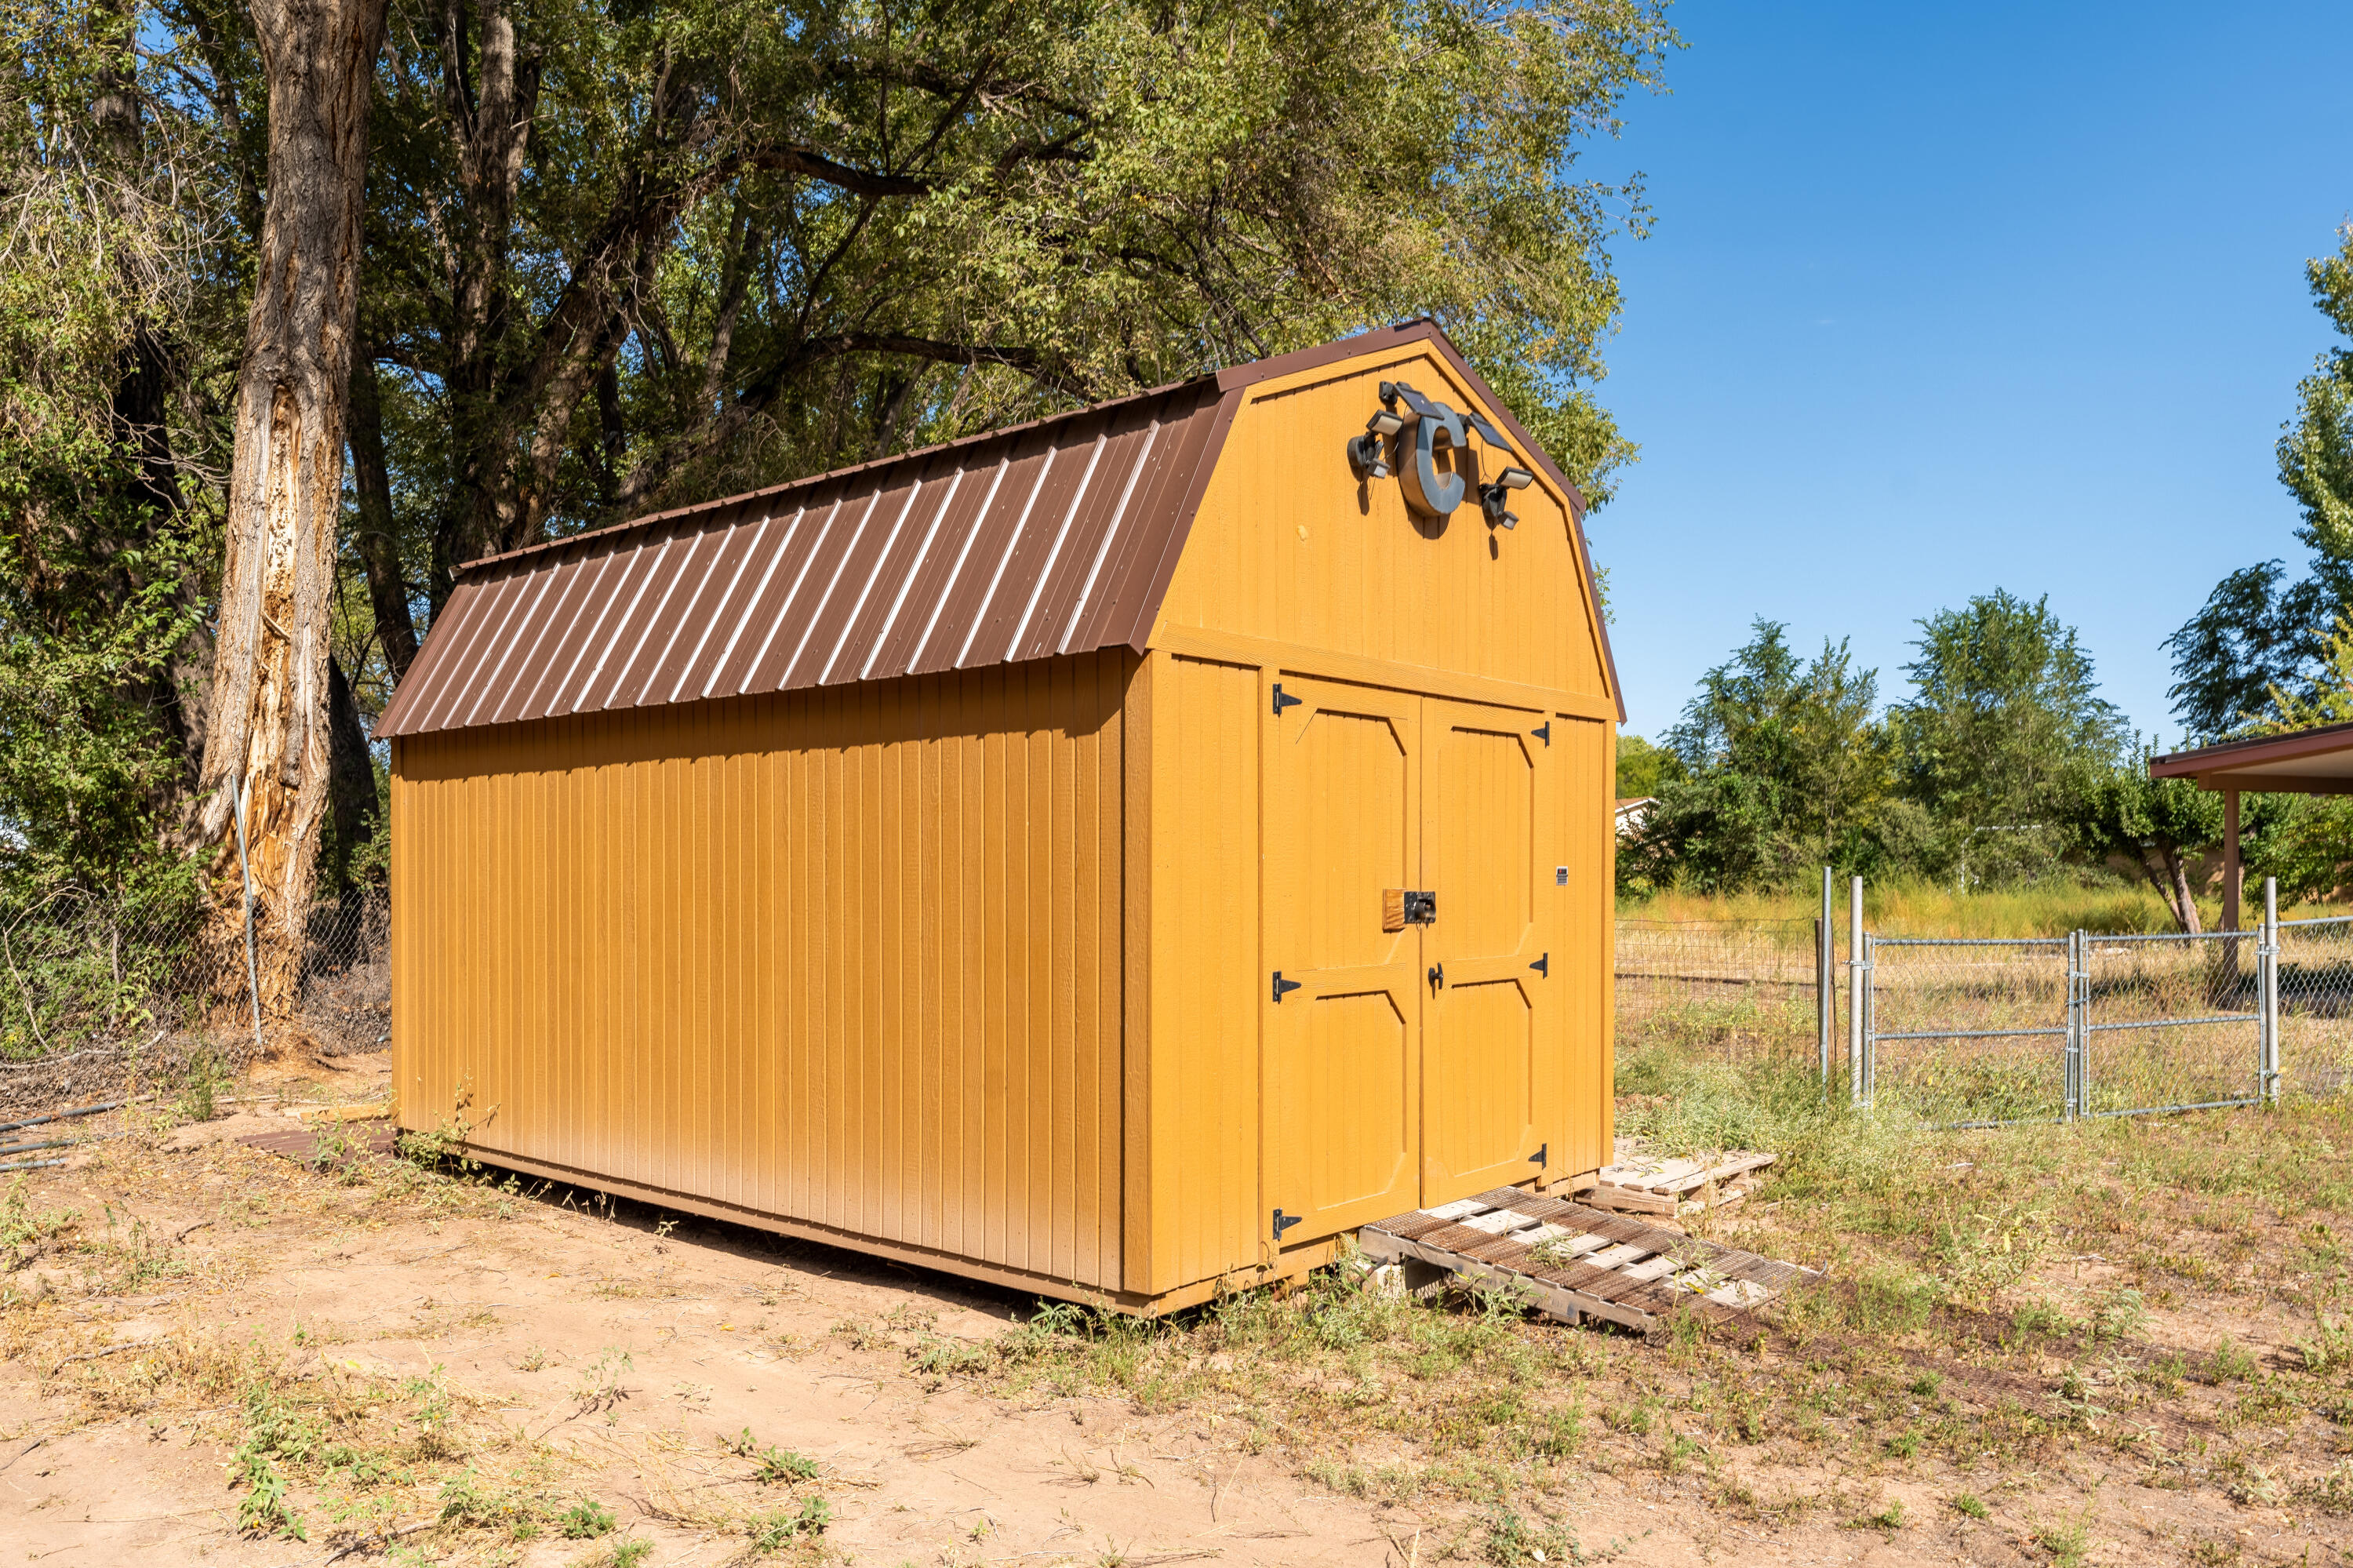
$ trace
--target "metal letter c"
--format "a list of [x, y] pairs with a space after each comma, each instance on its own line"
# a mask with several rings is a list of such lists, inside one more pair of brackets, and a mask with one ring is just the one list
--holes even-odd
[[1445, 445], [1458, 452], [1467, 448], [1466, 431], [1459, 413], [1442, 404], [1435, 404], [1416, 420], [1409, 438], [1413, 447], [1411, 460], [1403, 465], [1403, 488], [1409, 508], [1424, 516], [1445, 517], [1461, 503], [1467, 491], [1466, 482], [1460, 473], [1440, 474], [1434, 464], [1435, 449], [1442, 438]]

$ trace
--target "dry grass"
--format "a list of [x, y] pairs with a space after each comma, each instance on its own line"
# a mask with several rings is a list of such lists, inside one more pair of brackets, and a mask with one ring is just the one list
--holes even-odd
[[[2116, 884], [2087, 886], [2054, 885], [1957, 892], [1949, 887], [1920, 883], [1866, 884], [1865, 916], [1870, 929], [1888, 935], [1971, 937], [2063, 936], [2073, 929], [2116, 933], [2158, 933], [2176, 929], [2171, 917], [2152, 890], [2142, 885]], [[1619, 916], [1656, 921], [1783, 921], [1801, 923], [1791, 940], [1810, 944], [1810, 922], [1819, 916], [1819, 893], [1804, 889], [1722, 895], [1667, 892], [1644, 899], [1620, 899]], [[2353, 913], [2345, 906], [2315, 904], [2282, 910], [2283, 917]], [[2201, 916], [2210, 930], [2220, 917], [2220, 898], [2200, 901]], [[1834, 920], [1843, 927], [1847, 911], [1845, 885], [1841, 879], [1834, 908]]]
[[[1758, 1321], [1711, 1328], [1689, 1319], [1650, 1340], [1528, 1321], [1510, 1300], [1470, 1296], [1431, 1309], [1384, 1293], [1347, 1263], [1286, 1292], [1246, 1292], [1159, 1322], [1053, 1305], [992, 1340], [949, 1337], [920, 1300], [813, 1326], [813, 1348], [915, 1399], [982, 1393], [998, 1409], [1113, 1407], [1155, 1428], [1216, 1435], [1203, 1485], [1213, 1521], [1240, 1456], [1287, 1469], [1332, 1493], [1431, 1520], [1398, 1562], [1645, 1561], [1646, 1546], [1591, 1526], [1595, 1489], [1669, 1508], [1681, 1523], [1826, 1546], [1891, 1542], [1926, 1560], [2341, 1563], [2353, 1513], [2353, 1102], [2300, 1098], [2281, 1110], [1932, 1135], [1825, 1104], [1806, 1073], [1669, 1040], [1626, 1048], [1619, 1124], [1669, 1149], [1746, 1145], [1783, 1155], [1750, 1203], [1707, 1217], [1721, 1239], [1829, 1270], [1829, 1282]], [[40, 1380], [47, 1433], [121, 1425], [214, 1445], [227, 1459], [235, 1519], [253, 1535], [307, 1535], [306, 1559], [371, 1538], [418, 1560], [503, 1563], [561, 1542], [562, 1561], [617, 1561], [627, 1509], [707, 1531], [738, 1559], [818, 1560], [846, 1481], [763, 1430], [698, 1443], [698, 1463], [756, 1476], [752, 1496], [652, 1486], [625, 1499], [564, 1436], [693, 1385], [650, 1378], [603, 1338], [525, 1352], [561, 1409], [523, 1424], [512, 1401], [438, 1369], [388, 1376], [332, 1333], [208, 1328], [203, 1304], [239, 1288], [228, 1251], [104, 1210], [69, 1214], [18, 1183], [0, 1195], [0, 1354]], [[355, 1225], [424, 1256], [445, 1226], [495, 1221], [531, 1202], [512, 1182], [444, 1164], [385, 1164], [325, 1147], [315, 1169], [247, 1154], [165, 1157], [145, 1135], [107, 1146], [100, 1177], [124, 1190], [222, 1175], [206, 1224], [263, 1248]], [[1034, 1450], [1043, 1486], [1110, 1497], [1146, 1495], [1152, 1450], [1090, 1437]], [[906, 1452], [958, 1454], [973, 1440], [909, 1424]], [[133, 1319], [173, 1326], [115, 1350], [115, 1324]], [[430, 1302], [406, 1337], [430, 1339]]]
[[1289, 1295], [1248, 1294], [1159, 1323], [1052, 1306], [995, 1343], [960, 1346], [911, 1330], [894, 1334], [919, 1379], [976, 1378], [1009, 1397], [1096, 1393], [1235, 1424], [1335, 1492], [1388, 1501], [1457, 1504], [1456, 1553], [1501, 1564], [1586, 1560], [1610, 1543], [1577, 1538], [1573, 1504], [1597, 1470], [1741, 1521], [1833, 1524], [1903, 1537], [1991, 1521], [2065, 1562], [2125, 1528], [2084, 1502], [2105, 1484], [2159, 1489], [2215, 1514], [2216, 1530], [2139, 1542], [2134, 1561], [2165, 1561], [2227, 1546], [2232, 1519], [2303, 1519], [2322, 1540], [2343, 1539], [2353, 1490], [2353, 1296], [2346, 1267], [2353, 1203], [2353, 1105], [2304, 1100], [2280, 1111], [1923, 1136], [1824, 1106], [1807, 1077], [1658, 1051], [1628, 1064], [1622, 1125], [1671, 1147], [1765, 1147], [1785, 1153], [1757, 1209], [1718, 1221], [1717, 1235], [1828, 1270], [1830, 1281], [1760, 1321], [1712, 1329], [1689, 1319], [1647, 1341], [1525, 1321], [1512, 1302], [1487, 1297], [1434, 1311], [1373, 1289], [1360, 1267], [1336, 1266]]

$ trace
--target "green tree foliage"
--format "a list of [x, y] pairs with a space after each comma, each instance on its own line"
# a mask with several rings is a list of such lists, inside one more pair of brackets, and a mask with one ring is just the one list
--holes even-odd
[[2120, 856], [2139, 868], [2185, 933], [2200, 930], [2190, 870], [2191, 858], [2220, 842], [2224, 826], [2221, 796], [2200, 789], [2186, 779], [2151, 779], [2144, 757], [2126, 758], [2091, 776], [2076, 797], [2068, 824], [2073, 846], [2097, 861]]
[[1706, 674], [1667, 742], [1686, 777], [1662, 780], [1641, 834], [1621, 857], [1624, 877], [1632, 885], [1678, 884], [1711, 890], [1786, 880], [1802, 868], [1830, 859], [1852, 862], [1861, 853], [1891, 776], [1884, 730], [1875, 718], [1876, 673], [1855, 666], [1846, 643], [1828, 643], [1809, 662], [1788, 647], [1785, 624], [1758, 619], [1750, 641]]
[[2115, 706], [2097, 696], [2092, 660], [2043, 599], [2029, 602], [2000, 588], [1922, 620], [1917, 659], [1906, 666], [1915, 694], [1892, 712], [1903, 791], [1937, 827], [1928, 855], [1975, 878], [1992, 880], [2032, 873], [2062, 853], [2075, 800], [2098, 772], [2112, 763], [2128, 738]]
[[[1640, 183], [1587, 177], [1577, 160], [1678, 46], [1660, 0], [1262, 7], [1101, 0], [946, 0], [909, 10], [823, 5], [393, 0], [371, 121], [366, 240], [349, 430], [351, 493], [332, 652], [353, 701], [332, 720], [340, 744], [374, 718], [464, 558], [669, 505], [812, 472], [1427, 313], [1437, 317], [1533, 431], [1597, 497], [1632, 451], [1592, 395], [1620, 302], [1608, 248], [1647, 223]], [[171, 849], [201, 759], [227, 425], [266, 186], [267, 85], [246, 7], [228, 0], [28, 0], [0, 17], [11, 66], [0, 95], [0, 843], [47, 878]], [[330, 877], [380, 863], [374, 821], [336, 800]], [[370, 793], [367, 768], [348, 766], [337, 788]]]
[[429, 610], [459, 560], [581, 526], [837, 466], [1423, 314], [1435, 315], [1573, 475], [1600, 491], [1630, 450], [1589, 393], [1619, 302], [1605, 245], [1644, 221], [1639, 186], [1574, 178], [1579, 143], [1614, 131], [1621, 95], [1651, 85], [1672, 37], [1654, 0], [1576, 0], [1539, 5], [1149, 5], [1092, 0], [953, 0], [906, 11], [704, 3], [654, 8], [587, 0], [517, 11], [493, 0], [465, 12], [408, 1], [395, 5], [371, 183], [373, 273], [362, 313], [381, 396], [386, 525]]
[[2327, 628], [2353, 601], [2353, 224], [2338, 231], [2339, 249], [2306, 262], [2306, 277], [2315, 302], [2342, 341], [2319, 354], [2313, 372], [2298, 383], [2297, 411], [2285, 426], [2276, 450], [2279, 475], [2302, 513], [2297, 535], [2312, 553], [2308, 576], [2286, 584], [2281, 562], [2266, 562], [2226, 576], [2194, 618], [2168, 638], [2177, 680], [2170, 691], [2178, 718], [2199, 738], [2218, 738], [2261, 723], [2274, 689], [2302, 699], [2316, 695], [2332, 678], [2326, 669]]
[[2282, 436], [2277, 450], [2281, 481], [2296, 498], [2303, 512], [2302, 537], [2317, 552], [2333, 562], [2353, 561], [2353, 224], [2339, 230], [2339, 250], [2307, 262], [2307, 279], [2316, 305], [2347, 342], [2324, 350], [2312, 373], [2299, 382], [2299, 408]]
[[168, 853], [167, 840], [201, 745], [202, 703], [188, 700], [204, 670], [204, 595], [218, 544], [205, 469], [224, 460], [208, 390], [234, 357], [235, 324], [213, 280], [221, 257], [204, 217], [210, 123], [167, 89], [180, 57], [136, 35], [134, 13], [106, 4], [43, 0], [0, 15], [10, 71], [0, 91], [0, 878], [16, 885], [114, 882]]
[[1673, 752], [1653, 745], [1640, 736], [1623, 736], [1618, 740], [1616, 760], [1616, 795], [1621, 800], [1655, 796], [1665, 783], [1687, 777], [1681, 760]]
[[2232, 573], [2218, 584], [2196, 615], [2164, 641], [2173, 656], [2176, 681], [2167, 693], [2189, 734], [2201, 740], [2218, 739], [2258, 725], [2279, 692], [2302, 699], [2317, 692], [2327, 657], [2327, 630], [2353, 587], [2344, 563], [2317, 561], [2313, 575], [2290, 582], [2281, 561], [2274, 559]]

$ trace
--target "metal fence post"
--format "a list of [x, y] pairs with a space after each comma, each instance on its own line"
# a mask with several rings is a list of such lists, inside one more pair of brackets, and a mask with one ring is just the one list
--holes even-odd
[[2070, 932], [2066, 948], [2067, 981], [2066, 990], [2067, 1005], [2063, 1094], [2063, 1120], [2073, 1120], [2082, 1117], [2085, 1104], [2084, 1086], [2088, 1037], [2085, 1016], [2088, 999], [2084, 959], [2085, 933], [2079, 929]]
[[1863, 879], [1856, 874], [1851, 881], [1850, 913], [1850, 991], [1849, 1046], [1850, 1103], [1855, 1106], [1863, 1105], [1864, 1081], [1866, 968], [1866, 947], [1863, 932]]
[[237, 780], [235, 823], [243, 893], [243, 931], [257, 1058], [266, 1054], [259, 996], [258, 969], [254, 927], [254, 895], [246, 845], [246, 804], [249, 792], [243, 776]]
[[2263, 927], [2258, 949], [2259, 1098], [2267, 1106], [2277, 1106], [2280, 1087], [2279, 958], [2280, 943], [2275, 877], [2264, 878]]
[[1817, 924], [1817, 972], [1819, 1057], [1821, 1083], [1826, 1097], [1831, 1091], [1832, 1040], [1835, 1024], [1835, 937], [1833, 922], [1833, 869], [1826, 865], [1822, 870], [1820, 913]]

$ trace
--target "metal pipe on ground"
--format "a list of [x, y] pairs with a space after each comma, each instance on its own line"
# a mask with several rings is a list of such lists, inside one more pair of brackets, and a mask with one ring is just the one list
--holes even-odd
[[0, 1125], [0, 1134], [56, 1121], [99, 1114], [108, 1110], [120, 1108], [132, 1102], [120, 1099], [65, 1110]]

